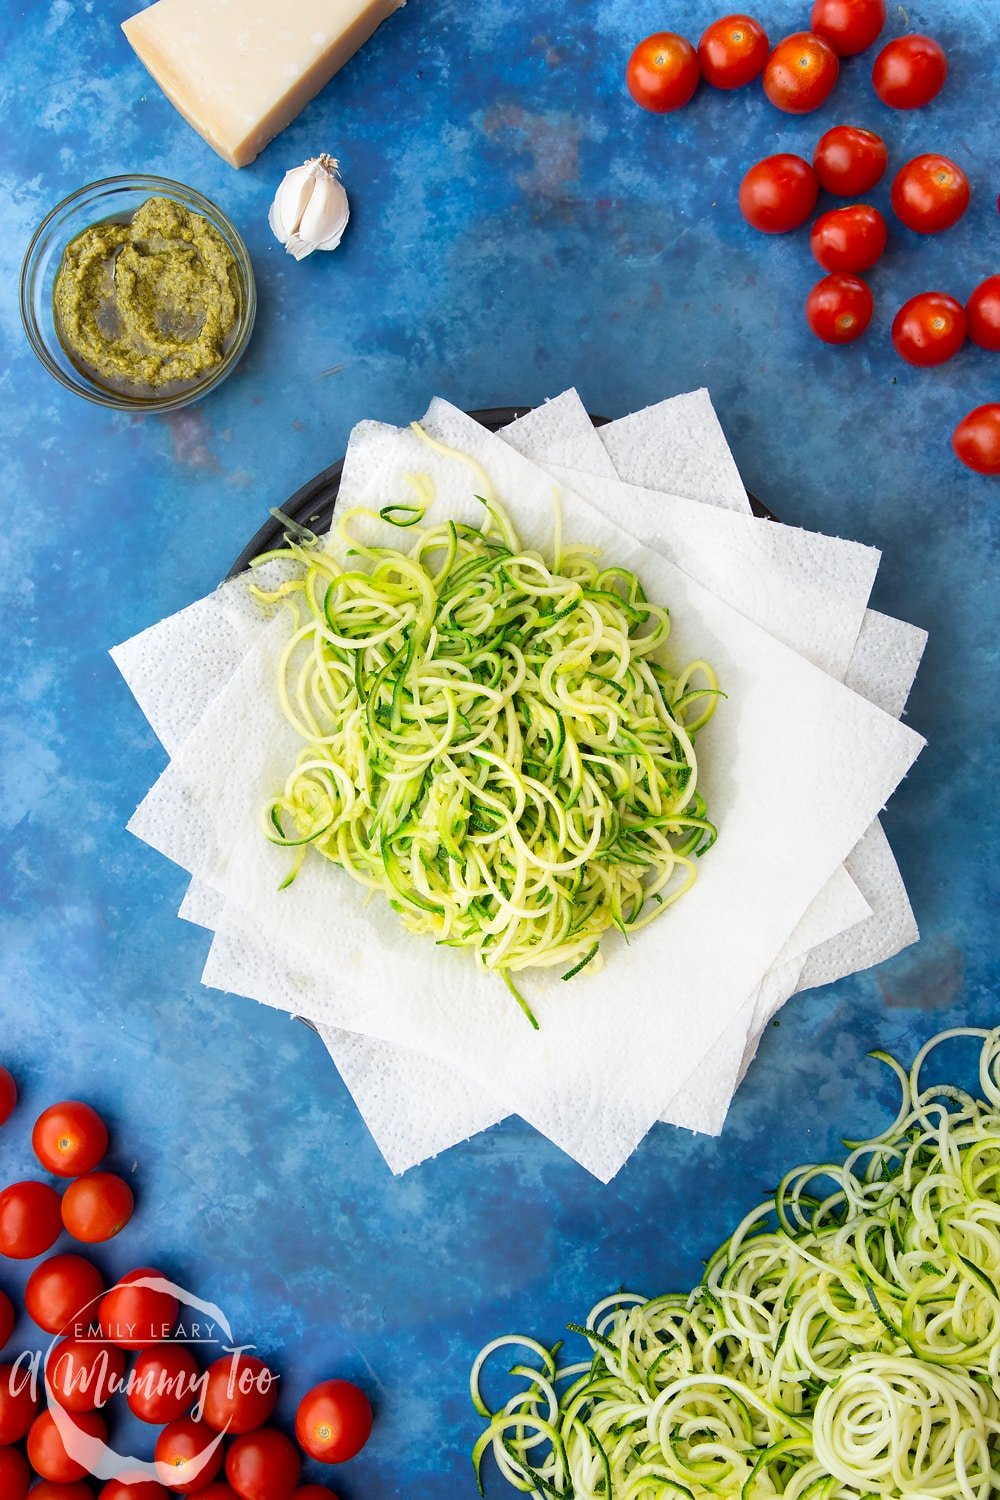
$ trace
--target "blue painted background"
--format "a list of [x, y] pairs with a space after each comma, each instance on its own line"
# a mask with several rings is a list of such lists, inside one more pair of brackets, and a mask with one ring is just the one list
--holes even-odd
[[[671, 22], [695, 38], [717, 11], [708, 0], [489, 0], [412, 0], [256, 164], [238, 173], [223, 165], [159, 95], [118, 32], [129, 0], [2, 0], [0, 160], [2, 739], [0, 746], [0, 1056], [22, 1079], [25, 1105], [0, 1135], [0, 1175], [30, 1173], [29, 1122], [52, 1099], [82, 1094], [108, 1113], [119, 1165], [133, 1171], [140, 1205], [131, 1229], [100, 1258], [110, 1272], [155, 1262], [211, 1299], [284, 1370], [283, 1415], [312, 1380], [338, 1372], [360, 1378], [375, 1398], [379, 1421], [369, 1448], [336, 1481], [343, 1498], [469, 1496], [467, 1366], [483, 1339], [514, 1326], [550, 1337], [619, 1282], [651, 1293], [691, 1281], [710, 1248], [786, 1167], [881, 1119], [892, 1087], [862, 1055], [875, 1044], [908, 1053], [942, 1024], [1000, 1020], [995, 998], [997, 601], [995, 553], [1000, 483], [970, 475], [951, 457], [949, 431], [968, 408], [1000, 395], [997, 358], [970, 347], [943, 370], [914, 372], [891, 353], [887, 325], [903, 298], [931, 287], [963, 296], [1000, 265], [994, 23], [982, 0], [909, 6], [909, 26], [938, 35], [952, 62], [947, 90], [928, 110], [899, 116], [874, 100], [865, 59], [847, 64], [833, 102], [803, 121], [778, 115], [754, 87], [729, 97], [703, 89], [683, 114], [659, 119], [636, 110], [622, 90], [623, 62], [638, 37]], [[272, 506], [338, 455], [358, 418], [410, 419], [438, 392], [466, 406], [537, 401], [574, 382], [593, 409], [616, 415], [673, 392], [708, 384], [749, 486], [788, 520], [878, 544], [886, 553], [873, 602], [932, 631], [909, 717], [931, 743], [885, 818], [925, 937], [919, 947], [880, 969], [795, 1001], [768, 1037], [719, 1143], [657, 1128], [612, 1186], [603, 1189], [518, 1121], [392, 1180], [317, 1038], [277, 1013], [199, 987], [207, 936], [175, 919], [185, 877], [123, 831], [164, 758], [107, 657], [109, 646], [210, 589]], [[17, 267], [32, 229], [52, 204], [81, 183], [126, 170], [155, 170], [197, 186], [227, 210], [247, 240], [257, 272], [261, 315], [250, 351], [232, 380], [210, 400], [165, 419], [110, 414], [64, 393], [32, 359], [16, 318]], [[966, 166], [973, 206], [955, 230], [927, 241], [893, 225], [889, 253], [872, 274], [877, 317], [860, 346], [830, 351], [807, 333], [800, 306], [817, 274], [805, 236], [757, 237], [739, 219], [735, 190], [744, 167], [772, 149], [804, 150], [840, 119], [885, 131], [894, 165], [919, 150], [944, 149]], [[322, 149], [340, 156], [354, 214], [341, 250], [296, 265], [269, 236], [265, 211], [283, 171]], [[773, 0], [757, 10], [775, 37], [805, 24], [807, 4]], [[17, 1288], [19, 1268], [2, 1265], [0, 1285]], [[888, 32], [908, 29], [894, 5]], [[872, 196], [886, 208], [889, 177]]]

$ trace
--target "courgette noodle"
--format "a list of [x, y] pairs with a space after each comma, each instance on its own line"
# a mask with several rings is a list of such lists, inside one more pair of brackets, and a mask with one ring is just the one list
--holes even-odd
[[[845, 1162], [803, 1166], [786, 1175], [773, 1198], [749, 1214], [709, 1261], [701, 1284], [691, 1294], [645, 1298], [621, 1292], [596, 1304], [583, 1329], [592, 1357], [559, 1367], [556, 1348], [515, 1336], [496, 1339], [479, 1354], [470, 1377], [473, 1403], [487, 1424], [472, 1454], [477, 1478], [487, 1449], [512, 1487], [532, 1495], [580, 1500], [706, 1500], [710, 1497], [800, 1500], [987, 1500], [1000, 1494], [1000, 1027], [944, 1031], [922, 1048], [908, 1073], [886, 1053], [873, 1053], [899, 1077], [903, 1101], [891, 1127], [868, 1141], [850, 1143]], [[930, 1050], [955, 1036], [980, 1038], [979, 1098], [951, 1085], [922, 1087], [921, 1072]], [[511, 1372], [524, 1387], [493, 1412], [479, 1388], [483, 1366], [492, 1353], [513, 1344], [526, 1352]]]
[[671, 625], [667, 608], [649, 601], [635, 573], [600, 561], [597, 548], [562, 541], [558, 506], [550, 556], [525, 548], [482, 471], [470, 461], [483, 509], [482, 525], [422, 524], [430, 494], [427, 476], [412, 479], [418, 502], [387, 504], [377, 517], [400, 529], [401, 548], [365, 546], [352, 532], [352, 522], [377, 513], [357, 506], [336, 518], [340, 548], [319, 547], [292, 527], [284, 547], [257, 559], [295, 564], [279, 588], [255, 590], [262, 601], [292, 606], [296, 624], [279, 663], [280, 706], [304, 744], [285, 782], [263, 811], [266, 838], [295, 851], [288, 886], [310, 848], [344, 869], [355, 881], [386, 896], [408, 930], [472, 952], [480, 964], [500, 977], [536, 1024], [512, 977], [528, 967], [562, 966], [565, 978], [599, 967], [601, 936], [614, 926], [628, 939], [680, 897], [695, 880], [696, 860], [717, 837], [699, 789], [694, 738], [711, 717], [720, 693], [714, 672], [704, 660], [671, 672], [660, 655]]

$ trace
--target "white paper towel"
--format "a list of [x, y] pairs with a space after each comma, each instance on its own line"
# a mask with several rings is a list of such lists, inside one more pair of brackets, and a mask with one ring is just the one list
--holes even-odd
[[[481, 1089], [453, 1072], [448, 1091], [439, 1089], [440, 1065], [436, 1060], [408, 1050], [398, 1066], [387, 1043], [325, 1027], [321, 1032], [362, 1112], [394, 1171], [482, 1129], [484, 1117], [499, 1118], [503, 1108], [484, 1102]], [[614, 475], [612, 465], [575, 392], [567, 392], [506, 428], [502, 436], [525, 456], [553, 462], [570, 453], [581, 469]], [[742, 1033], [721, 1038], [680, 1092], [668, 1117], [693, 1129], [715, 1131], [720, 1128], [744, 1049], [754, 1005], [748, 1001]], [[854, 926], [871, 911], [842, 871], [821, 892], [789, 940], [777, 970], [783, 978], [789, 971], [792, 959], [832, 934]], [[194, 882], [179, 914], [211, 929], [221, 908], [220, 898]], [[432, 1096], [441, 1106], [432, 1113], [425, 1104]]]
[[[484, 1107], [482, 1090], [455, 1072], [444, 1096], [439, 1085], [441, 1064], [418, 1053], [406, 1052], [404, 1067], [390, 1066], [390, 1045], [326, 1027], [320, 1031], [337, 1066], [345, 1055], [348, 1085], [370, 1129], [396, 1170], [480, 1131], [482, 1115], [500, 1110], [494, 1103]], [[575, 392], [568, 392], [522, 418], [501, 435], [527, 458], [549, 459], [570, 451], [583, 468], [610, 469], [610, 461]], [[664, 1116], [677, 1124], [714, 1134], [721, 1126], [735, 1084], [755, 1009], [751, 998], [742, 1025], [714, 1046]], [[872, 913], [870, 907], [842, 869], [816, 897], [777, 962], [781, 982], [792, 968], [792, 960], [836, 934], [851, 929]], [[222, 907], [221, 898], [193, 881], [179, 914], [213, 930]], [[439, 1105], [432, 1116], [424, 1102], [432, 1096]], [[405, 1074], [406, 1088], [396, 1086], [400, 1074]]]
[[262, 631], [264, 625], [259, 604], [248, 595], [244, 574], [117, 646], [110, 653], [150, 725], [168, 753], [172, 755], [196, 727], [207, 708], [233, 674]]
[[[849, 950], [852, 932], [873, 913], [842, 869], [819, 895], [790, 937], [784, 962], [779, 960], [728, 1033], [715, 1044], [663, 1113], [664, 1120], [711, 1135], [720, 1131], [751, 1040], [755, 1015], [763, 1016], [762, 1026], [795, 988], [802, 970], [801, 954], [818, 944], [831, 944], [824, 931], [842, 929]], [[349, 1060], [350, 1077], [345, 1078], [389, 1164], [418, 1160], [443, 1138], [439, 1132], [430, 1138], [424, 1104], [424, 1061], [428, 1064], [427, 1093], [433, 1088], [438, 1063], [413, 1051], [405, 1055], [405, 1088], [382, 1087], [382, 1074], [389, 1071], [387, 1044], [327, 1028], [321, 1033], [338, 1067], [343, 1049]], [[576, 392], [567, 391], [511, 424], [500, 434], [522, 454], [545, 465], [567, 461], [573, 470], [617, 478], [613, 465]], [[464, 1076], [453, 1072], [448, 1092], [450, 1135], [456, 1144], [475, 1132], [482, 1114], [492, 1109]], [[685, 398], [675, 398], [636, 416], [634, 447], [642, 453], [668, 448], [677, 437], [668, 418], [672, 409], [685, 405]], [[699, 443], [710, 448], [718, 426], [713, 413], [701, 432], [696, 421], [683, 429], [694, 451], [688, 457], [696, 470]], [[362, 1072], [357, 1068], [368, 1047], [379, 1050]], [[697, 407], [710, 407], [706, 393], [695, 393]], [[664, 412], [668, 417], [666, 434], [657, 430]], [[211, 927], [219, 907], [216, 902], [205, 925]], [[440, 1115], [435, 1116], [430, 1129], [440, 1128]]]
[[525, 414], [502, 430], [503, 440], [523, 456], [534, 462], [545, 464], [559, 464], [613, 480], [619, 478], [613, 462], [593, 426], [577, 390], [571, 388]]
[[[734, 1067], [739, 1027], [735, 1025], [664, 1113], [665, 1120], [714, 1133], [722, 1127], [726, 1076], [735, 1082], [743, 1077], [762, 1033], [780, 1007], [793, 993], [826, 983], [884, 961], [918, 938], [918, 931], [899, 871], [877, 819], [844, 864], [872, 906], [869, 915], [837, 936], [821, 941], [806, 963], [779, 962], [772, 977], [745, 1012], [749, 1028], [745, 1051]], [[746, 495], [705, 391], [663, 401], [588, 435], [584, 404], [561, 399], [559, 451], [573, 451], [573, 468], [605, 475], [604, 455], [614, 456], [621, 477], [634, 485], [669, 486], [706, 504], [750, 512]], [[867, 609], [845, 676], [847, 684], [895, 717], [901, 716], [926, 643], [926, 631]]]
[[600, 439], [619, 477], [633, 484], [678, 495], [745, 515], [751, 511], [744, 484], [706, 389], [701, 389], [667, 399], [600, 428]]
[[[861, 903], [839, 922], [843, 932], [841, 947], [823, 936], [824, 918], [837, 923], [835, 900], [845, 898], [844, 884], [835, 878], [825, 893], [814, 902], [759, 992], [745, 1005], [742, 1022], [719, 1040], [665, 1111], [664, 1120], [713, 1134], [721, 1130], [730, 1097], [762, 1030], [796, 987], [807, 988], [834, 962], [846, 963], [850, 973], [851, 953], [857, 953], [856, 968], [869, 966], [916, 939], [916, 928], [890, 851], [877, 822], [856, 853], [869, 895], [891, 907], [881, 922]], [[577, 393], [570, 391], [536, 409], [504, 431], [503, 436], [524, 455], [548, 464], [558, 462], [560, 454], [571, 453], [573, 469], [608, 476], [607, 449], [592, 426]], [[865, 619], [879, 623], [879, 631], [861, 629], [868, 650], [855, 647], [850, 669], [860, 660], [868, 660], [868, 681], [859, 681], [856, 688], [898, 717], [920, 658], [924, 633], [867, 610]], [[632, 452], [648, 456], [677, 446], [677, 430], [669, 416], [679, 408], [709, 405], [706, 393], [695, 393], [694, 403], [677, 397], [630, 418]], [[453, 1134], [457, 1141], [469, 1135], [480, 1101], [475, 1091], [465, 1103], [466, 1082], [456, 1076]], [[692, 451], [680, 456], [696, 473], [700, 438], [709, 449], [714, 433], [699, 434], [696, 427], [686, 423], [683, 430]], [[823, 961], [803, 978], [802, 955], [819, 942]], [[372, 1108], [366, 1115], [377, 1134], [393, 1140], [393, 1127]], [[887, 654], [880, 698], [875, 698], [880, 649]], [[878, 843], [887, 866], [876, 870], [870, 850]], [[335, 1061], [339, 1033], [326, 1033]], [[909, 637], [918, 650], [900, 651], [899, 645]], [[420, 1067], [418, 1057], [410, 1055], [410, 1068]], [[631, 449], [622, 445], [616, 450], [625, 455]], [[659, 430], [666, 414], [668, 431]], [[352, 1056], [360, 1047], [353, 1039]]]
[[[659, 403], [601, 430], [602, 447], [614, 457], [620, 477], [632, 484], [675, 484], [683, 495], [700, 498], [705, 504], [735, 509], [750, 508], [734, 465], [728, 467], [719, 445], [726, 445], [706, 391], [700, 391]], [[841, 936], [824, 941], [815, 963], [805, 965], [790, 994], [883, 962], [918, 937], [918, 930], [890, 847], [877, 822], [845, 863], [846, 868], [865, 893], [873, 909], [870, 918]], [[927, 639], [926, 631], [867, 609], [844, 679], [847, 685], [898, 718], [903, 712]], [[587, 463], [593, 462], [593, 445], [584, 446], [584, 414], [578, 405], [575, 416], [577, 452], [585, 452]], [[568, 406], [562, 416], [562, 443], [570, 441]], [[711, 413], [713, 419], [703, 431], [696, 421], [698, 411]]]
[[[553, 453], [571, 455], [576, 463], [586, 462], [589, 467], [598, 468], [601, 461], [607, 471], [606, 450], [587, 423], [585, 430], [596, 445], [596, 458], [594, 446], [588, 451], [580, 446], [579, 433], [574, 434], [572, 425], [566, 426], [567, 411], [570, 404], [564, 397], [531, 414], [513, 429], [520, 439], [522, 447], [529, 452], [534, 442], [551, 442]], [[360, 1084], [359, 1091], [363, 1093], [365, 1088], [377, 1089], [378, 1069], [373, 1069], [366, 1064], [359, 1070], [360, 1054], [367, 1045], [374, 1049], [382, 1045], [364, 1038], [356, 1037], [345, 1043], [345, 1058], [349, 1055], [355, 1083]], [[196, 920], [212, 921], [216, 902], [211, 900], [199, 914], [197, 886], [185, 904], [185, 914]], [[159, 661], [171, 660], [172, 652], [165, 653], [154, 645], [154, 637], [164, 629], [160, 626], [145, 634], [149, 637], [150, 654], [159, 655]], [[142, 680], [143, 672], [132, 667], [132, 674], [139, 682], [139, 695], [141, 699], [143, 689]], [[403, 1155], [395, 1155], [394, 1160], [395, 1169], [400, 1170], [405, 1157], [405, 1150]], [[439, 1143], [430, 1142], [430, 1149], [441, 1149], [441, 1144], [449, 1144], [448, 1140], [441, 1136]], [[134, 643], [128, 643], [122, 652], [127, 668], [130, 664], [128, 647]], [[479, 1114], [483, 1114], [477, 1090], [470, 1103], [479, 1107]], [[384, 1072], [388, 1068], [387, 1057], [383, 1055], [379, 1064]], [[204, 635], [204, 619], [199, 623], [199, 631]], [[170, 737], [169, 730], [162, 735], [166, 744]], [[405, 1076], [412, 1081], [412, 1066]], [[227, 606], [223, 613], [228, 618], [231, 612]], [[212, 605], [216, 604], [218, 596], [213, 596]], [[474, 1123], [470, 1128], [484, 1128]], [[576, 411], [582, 410], [577, 401]], [[383, 1125], [383, 1139], [387, 1139]], [[538, 428], [532, 435], [532, 427]], [[242, 620], [237, 615], [240, 625]], [[486, 1111], [492, 1115], [493, 1111]], [[468, 1117], [472, 1119], [471, 1112]]]
[[[667, 1053], [599, 1068], [575, 1037], [606, 1044], [607, 1010], [581, 988], [567, 1029], [564, 1009], [541, 984], [533, 998], [543, 1023], [542, 1042], [532, 1054], [529, 1077], [509, 1002], [432, 954], [379, 913], [338, 914], [338, 940], [319, 956], [329, 973], [350, 974], [353, 949], [358, 979], [349, 994], [336, 981], [326, 996], [309, 996], [316, 1018], [425, 1048], [435, 1033], [434, 1054], [487, 1050], [484, 1083], [495, 1077], [504, 1042], [515, 1043], [503, 1097], [602, 1175], [611, 1175], [648, 1125], [655, 1090], [681, 1081], [735, 1010], [734, 994], [747, 994], [843, 854], [861, 807], [875, 810], [917, 750], [917, 739], [750, 626], [663, 562], [638, 548], [568, 493], [565, 497], [566, 533], [600, 540], [608, 553], [639, 570], [653, 596], [672, 599], [679, 655], [706, 649], [735, 693], [734, 711], [721, 714], [706, 761], [706, 775], [726, 826], [728, 852], [671, 915], [683, 915], [698, 941], [681, 943], [700, 959], [681, 961], [677, 987], [707, 997], [700, 1015], [677, 1014]], [[251, 911], [253, 925], [297, 956], [317, 952], [314, 912], [345, 907], [343, 878], [329, 891], [322, 886], [327, 870], [304, 871], [294, 889], [297, 904], [274, 908], [275, 854], [246, 823], [246, 799], [263, 766], [282, 760], [280, 725], [255, 723], [246, 706], [265, 698], [270, 665], [262, 655], [222, 707], [222, 720], [194, 731], [185, 779], [186, 744], [171, 769], [184, 778], [182, 828], [156, 828], [156, 794], [135, 825], [168, 853], [183, 849], [199, 796], [219, 822], [219, 847], [231, 853], [222, 880], [235, 913]], [[344, 497], [362, 500], [401, 492], [407, 472], [420, 468], [434, 472], [443, 511], [475, 517], [468, 478], [454, 462], [429, 455], [410, 436], [363, 428], [351, 443], [356, 456], [365, 444], [363, 472]], [[437, 406], [429, 419], [437, 435], [472, 452], [487, 465], [530, 542], [543, 540], [550, 481], [449, 408]], [[642, 1020], [660, 1009], [654, 995], [663, 957], [639, 942], [612, 957], [628, 1013]], [[745, 895], [743, 918], [723, 963], [717, 940], [707, 944], [712, 908], [736, 911], [736, 886]], [[607, 1106], [627, 1073], [650, 1084], [612, 1117]], [[250, 753], [250, 766], [228, 760], [213, 777], [212, 756], [234, 741]], [[782, 857], [767, 848], [771, 811], [790, 832]], [[580, 1070], [572, 1088], [551, 1083], [571, 1056]], [[388, 993], [405, 971], [414, 999], [404, 1005]], [[808, 805], [813, 819], [808, 835], [798, 822]], [[387, 455], [394, 467], [376, 474]], [[478, 1012], [470, 1034], [470, 1001]]]

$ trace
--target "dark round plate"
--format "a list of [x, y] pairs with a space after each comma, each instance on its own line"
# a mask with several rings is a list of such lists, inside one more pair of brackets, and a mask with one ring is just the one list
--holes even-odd
[[[293, 494], [281, 508], [283, 514], [320, 535], [329, 529], [337, 501], [344, 460], [340, 459], [317, 475]], [[241, 553], [227, 576], [231, 578], [245, 570], [258, 555], [281, 545], [284, 529], [283, 521], [273, 514], [261, 527]], [[494, 433], [532, 410], [531, 406], [510, 406], [475, 410], [467, 414]], [[748, 491], [748, 497], [755, 516], [776, 521], [774, 514]], [[612, 419], [591, 414], [591, 421], [596, 428], [605, 425]]]

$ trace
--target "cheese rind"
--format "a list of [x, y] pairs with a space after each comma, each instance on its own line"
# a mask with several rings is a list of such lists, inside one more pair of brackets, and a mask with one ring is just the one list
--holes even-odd
[[159, 0], [122, 24], [130, 45], [179, 112], [227, 162], [238, 168], [251, 162], [271, 139], [286, 127], [376, 30], [406, 0]]

